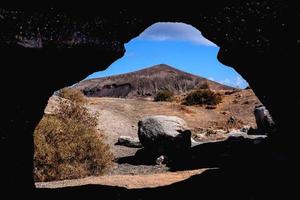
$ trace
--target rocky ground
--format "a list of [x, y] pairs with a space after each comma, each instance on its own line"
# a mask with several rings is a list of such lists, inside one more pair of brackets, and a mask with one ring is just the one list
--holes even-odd
[[[138, 121], [145, 116], [156, 115], [166, 115], [177, 116], [185, 120], [188, 126], [192, 131], [195, 137], [199, 133], [208, 133], [201, 139], [206, 141], [222, 139], [227, 135], [213, 134], [209, 134], [206, 130], [212, 130], [221, 129], [225, 130], [234, 128], [238, 129], [248, 125], [252, 127], [256, 127], [255, 117], [253, 116], [254, 107], [260, 103], [252, 90], [242, 90], [228, 95], [224, 95], [223, 102], [218, 105], [216, 109], [206, 109], [205, 106], [185, 106], [175, 102], [155, 102], [147, 100], [116, 98], [89, 98], [89, 109], [100, 112], [98, 129], [107, 136], [107, 141], [111, 146], [114, 153], [117, 158], [131, 155], [135, 153], [137, 149], [114, 145], [117, 141], [118, 137], [122, 135], [128, 136], [137, 137]], [[236, 121], [232, 123], [227, 123], [232, 117]], [[117, 173], [116, 171], [111, 173]]]
[[[106, 175], [99, 177], [91, 177], [72, 181], [54, 182], [48, 184], [44, 183], [36, 183], [37, 187], [61, 187], [73, 185], [88, 184], [93, 184], [116, 185], [131, 188], [135, 188], [157, 186], [183, 180], [194, 174], [199, 174], [204, 170], [188, 171], [182, 171], [175, 173], [169, 173], [170, 168], [165, 165], [154, 165], [148, 162], [138, 162], [134, 160], [134, 156], [140, 148], [131, 148], [115, 144], [120, 136], [126, 136], [137, 137], [138, 121], [145, 116], [154, 115], [168, 115], [177, 116], [185, 120], [188, 126], [192, 131], [194, 139], [199, 142], [215, 142], [227, 139], [229, 130], [234, 129], [239, 129], [246, 125], [256, 128], [255, 118], [253, 114], [254, 107], [261, 104], [251, 89], [224, 94], [223, 102], [214, 109], [209, 109], [199, 106], [186, 106], [182, 105], [178, 102], [155, 102], [147, 100], [137, 99], [112, 98], [102, 97], [103, 98], [92, 97], [88, 98], [88, 106], [90, 110], [99, 112], [99, 121], [98, 128], [106, 137], [106, 141], [110, 146], [116, 160], [112, 169]], [[55, 104], [50, 100], [45, 112], [51, 112], [51, 107]]]

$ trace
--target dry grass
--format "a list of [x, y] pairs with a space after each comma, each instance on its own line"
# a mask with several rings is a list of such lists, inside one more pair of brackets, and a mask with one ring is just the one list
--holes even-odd
[[103, 173], [111, 166], [113, 157], [110, 151], [109, 146], [103, 143], [103, 135], [98, 132], [96, 128], [97, 122], [97, 115], [88, 112], [88, 111], [85, 107], [83, 99], [77, 94], [72, 94], [72, 91], [65, 91], [61, 93], [63, 97], [68, 97], [69, 101], [60, 101], [55, 115], [45, 115], [36, 128], [34, 134], [34, 145], [35, 150], [34, 157], [34, 177], [35, 181], [48, 181], [68, 179], [80, 178], [92, 175], [98, 175]]

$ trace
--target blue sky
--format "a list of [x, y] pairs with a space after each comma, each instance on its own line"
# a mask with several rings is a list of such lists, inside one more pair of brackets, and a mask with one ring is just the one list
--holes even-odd
[[217, 59], [217, 53], [219, 49], [216, 45], [204, 38], [198, 30], [191, 26], [183, 23], [163, 23], [159, 22], [149, 27], [137, 37], [133, 39], [125, 45], [126, 51], [125, 55], [121, 58], [113, 63], [109, 68], [104, 71], [97, 72], [87, 77], [88, 79], [93, 78], [102, 77], [119, 74], [135, 71], [144, 68], [159, 64], [167, 64], [181, 70], [207, 78], [224, 84], [236, 87], [245, 88], [248, 84], [235, 70], [220, 63]]

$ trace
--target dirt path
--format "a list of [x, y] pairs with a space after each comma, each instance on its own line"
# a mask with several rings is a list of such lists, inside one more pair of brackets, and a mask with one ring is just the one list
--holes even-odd
[[58, 188], [75, 186], [91, 184], [95, 184], [104, 185], [124, 187], [129, 189], [133, 189], [149, 187], [151, 188], [156, 187], [168, 185], [181, 181], [185, 180], [195, 175], [202, 173], [209, 169], [198, 169], [194, 170], [175, 172], [169, 172], [157, 174], [147, 175], [119, 175], [107, 176], [90, 177], [79, 179], [48, 182], [44, 182], [36, 183], [35, 184], [37, 188]]

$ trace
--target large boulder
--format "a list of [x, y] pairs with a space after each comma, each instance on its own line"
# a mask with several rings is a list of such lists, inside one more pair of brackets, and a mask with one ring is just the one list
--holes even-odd
[[261, 105], [256, 107], [255, 108], [254, 113], [256, 121], [257, 127], [257, 131], [261, 132], [263, 134], [270, 134], [274, 132], [275, 132], [275, 123], [272, 118], [269, 112], [266, 108], [266, 107]]
[[174, 116], [168, 116], [158, 115], [156, 116], [149, 116], [144, 118], [138, 122], [138, 136], [140, 141], [145, 148], [145, 149], [149, 150], [153, 153], [160, 155], [174, 155], [178, 153], [182, 153], [191, 148], [191, 132], [188, 128], [184, 120], [178, 117]]

